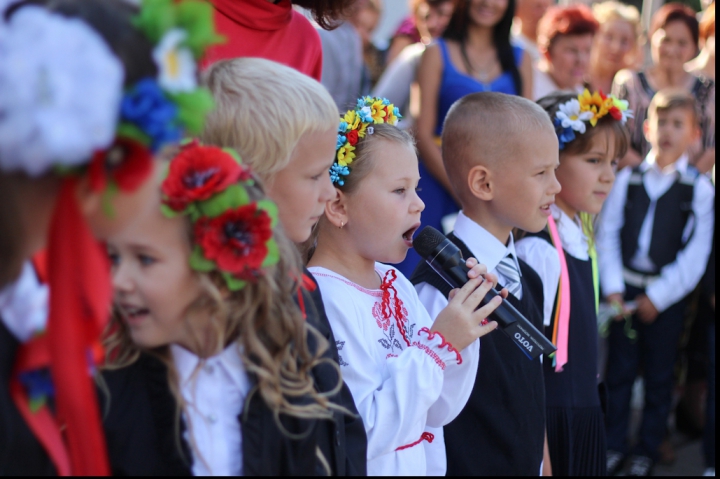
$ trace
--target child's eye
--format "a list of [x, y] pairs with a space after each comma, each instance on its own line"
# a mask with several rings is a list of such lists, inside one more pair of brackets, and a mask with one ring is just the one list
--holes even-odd
[[108, 256], [112, 266], [118, 266], [120, 262], [120, 255], [116, 253], [108, 253]]
[[393, 191], [395, 193], [401, 194], [405, 193], [406, 189], [407, 188], [399, 188]]
[[323, 172], [311, 177], [312, 180], [316, 181], [320, 179], [324, 174], [328, 174], [327, 172], [323, 171]]
[[141, 255], [138, 255], [138, 259], [143, 266], [148, 266], [152, 264], [156, 261], [155, 259], [149, 256], [143, 254], [139, 254]]
[[598, 164], [602, 161], [600, 159], [596, 158], [592, 158], [588, 159], [588, 162], [592, 164]]

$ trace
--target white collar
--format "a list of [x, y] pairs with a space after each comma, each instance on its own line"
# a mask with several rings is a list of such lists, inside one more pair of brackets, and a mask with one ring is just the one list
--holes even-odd
[[517, 271], [521, 272], [515, 249], [514, 239], [511, 232], [507, 247], [483, 227], [465, 215], [463, 211], [460, 211], [457, 218], [454, 228], [454, 235], [466, 245], [480, 263], [486, 265], [489, 271], [493, 271], [501, 261], [510, 253], [517, 267]]
[[651, 169], [662, 175], [669, 175], [677, 172], [682, 175], [686, 174], [689, 164], [689, 159], [687, 154], [683, 154], [677, 161], [661, 169], [657, 164], [656, 159], [656, 154], [651, 150], [643, 161], [640, 166], [640, 171], [645, 172]]
[[240, 348], [238, 344], [233, 342], [220, 353], [214, 356], [202, 360], [195, 354], [177, 344], [172, 344], [170, 347], [174, 363], [177, 369], [181, 387], [185, 388], [189, 386], [193, 377], [201, 362], [204, 367], [219, 368], [223, 369], [233, 381], [235, 386], [244, 390], [247, 383], [245, 373], [245, 368], [240, 355]]
[[574, 257], [581, 260], [586, 260], [589, 258], [588, 251], [588, 239], [583, 231], [581, 223], [578, 217], [571, 218], [556, 205], [554, 203], [550, 206], [553, 218], [557, 221], [558, 231], [563, 248]]
[[0, 291], [0, 319], [19, 342], [25, 343], [34, 335], [44, 330], [46, 326], [48, 315], [49, 290], [47, 286], [39, 282], [32, 263], [28, 261], [23, 266], [22, 272], [17, 280]]

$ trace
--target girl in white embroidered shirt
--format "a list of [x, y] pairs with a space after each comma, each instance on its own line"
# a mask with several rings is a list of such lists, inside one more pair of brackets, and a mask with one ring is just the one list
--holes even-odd
[[[111, 370], [104, 374], [110, 394], [107, 418], [109, 448], [115, 465], [132, 474], [187, 473], [188, 463], [194, 475], [313, 475], [326, 472], [327, 458], [316, 458], [317, 443], [334, 439], [317, 437], [328, 429], [315, 426], [315, 419], [332, 419], [329, 401], [315, 391], [311, 371], [327, 347], [327, 341], [304, 321], [296, 300], [302, 265], [295, 246], [277, 229], [277, 207], [264, 195], [234, 151], [190, 143], [170, 163], [169, 173], [156, 193], [155, 204], [147, 207], [130, 229], [107, 240], [113, 267], [116, 313], [106, 341]], [[136, 463], [148, 457], [165, 466], [178, 457], [186, 458], [170, 470]], [[149, 446], [149, 450], [137, 450], [148, 437], [158, 438], [160, 445]], [[141, 420], [146, 409], [155, 420], [149, 424]], [[112, 446], [120, 441], [129, 449], [126, 453]], [[123, 453], [129, 464], [122, 464], [116, 453]], [[155, 390], [147, 403], [145, 389]], [[178, 415], [182, 432], [178, 438]]]
[[327, 315], [338, 343], [342, 373], [364, 422], [368, 437], [368, 475], [426, 475], [425, 443], [436, 439], [427, 428], [439, 428], [451, 421], [461, 411], [471, 391], [479, 357], [478, 338], [492, 331], [498, 324], [485, 319], [502, 301], [499, 297], [475, 312], [476, 307], [496, 281], [474, 258], [468, 261], [470, 281], [453, 295], [449, 305], [433, 322], [419, 300], [412, 284], [394, 268], [381, 263], [400, 263], [412, 244], [412, 236], [419, 226], [423, 203], [415, 193], [419, 179], [418, 162], [411, 137], [395, 127], [397, 110], [386, 100], [367, 97], [359, 100], [357, 107], [346, 114], [340, 123], [337, 160], [330, 172], [337, 189], [337, 197], [326, 205], [325, 216], [320, 220], [316, 246], [310, 257], [309, 268], [320, 285]]

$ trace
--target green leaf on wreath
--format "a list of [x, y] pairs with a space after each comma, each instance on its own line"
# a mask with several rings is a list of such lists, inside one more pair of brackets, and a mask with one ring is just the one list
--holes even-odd
[[186, 129], [188, 134], [195, 135], [199, 135], [202, 131], [204, 124], [206, 114], [213, 110], [215, 105], [212, 94], [205, 88], [198, 88], [190, 92], [185, 92], [168, 95], [178, 108], [178, 119]]
[[206, 258], [200, 246], [195, 246], [191, 255], [189, 261], [191, 268], [197, 271], [204, 272], [209, 272], [217, 269], [215, 262]]
[[276, 265], [279, 260], [280, 256], [279, 248], [276, 241], [272, 237], [266, 244], [268, 252], [261, 266], [263, 268], [270, 267]]
[[132, 21], [135, 26], [138, 27], [153, 44], [157, 44], [166, 32], [175, 26], [176, 22], [176, 10], [173, 0], [143, 0], [141, 6], [140, 12]]
[[228, 289], [232, 291], [238, 291], [242, 289], [246, 286], [247, 282], [236, 278], [229, 273], [224, 272], [222, 275], [226, 282]]
[[163, 215], [168, 218], [174, 218], [180, 214], [182, 214], [177, 212], [165, 204], [161, 204], [160, 208]]
[[46, 399], [47, 399], [45, 395], [43, 395], [38, 397], [32, 398], [30, 398], [29, 403], [29, 408], [32, 413], [37, 413], [42, 407], [46, 405]]
[[248, 194], [243, 186], [235, 184], [230, 186], [220, 193], [207, 200], [197, 204], [198, 208], [203, 215], [212, 218], [219, 216], [228, 210], [240, 207], [249, 203], [250, 199]]
[[207, 48], [212, 45], [225, 42], [226, 38], [216, 33], [214, 25], [213, 12], [213, 8], [210, 3], [196, 0], [186, 0], [176, 5], [177, 19], [177, 25], [185, 30], [188, 36], [184, 43], [191, 49], [196, 60], [198, 60], [202, 58]]
[[270, 200], [265, 199], [257, 201], [257, 205], [258, 209], [265, 211], [271, 219], [271, 227], [273, 228], [277, 225], [278, 219], [278, 210], [276, 204]]
[[117, 136], [121, 137], [125, 137], [136, 141], [144, 145], [149, 145], [151, 142], [150, 137], [143, 132], [140, 128], [135, 125], [131, 123], [126, 122], [122, 122], [118, 125], [117, 132]]
[[222, 150], [226, 153], [233, 157], [238, 164], [243, 165], [242, 159], [241, 158], [237, 151], [232, 148], [223, 148]]

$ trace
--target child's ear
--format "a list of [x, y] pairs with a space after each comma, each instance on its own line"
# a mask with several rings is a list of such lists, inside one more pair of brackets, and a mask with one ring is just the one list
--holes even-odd
[[470, 169], [468, 176], [468, 188], [473, 196], [484, 201], [489, 201], [493, 199], [494, 195], [491, 170], [482, 165], [477, 165]]
[[651, 141], [649, 137], [649, 129], [650, 125], [649, 124], [649, 120], [645, 119], [643, 123], [643, 131], [645, 139], [649, 142]]
[[339, 228], [341, 228], [348, 223], [347, 204], [347, 196], [340, 190], [336, 189], [336, 196], [325, 204], [325, 215], [331, 224]]
[[102, 208], [102, 192], [93, 191], [90, 186], [89, 175], [82, 175], [77, 182], [76, 189], [76, 197], [81, 211], [85, 217], [90, 217], [96, 214]]

